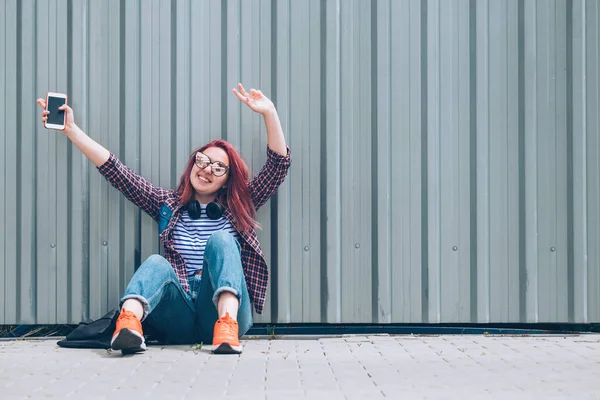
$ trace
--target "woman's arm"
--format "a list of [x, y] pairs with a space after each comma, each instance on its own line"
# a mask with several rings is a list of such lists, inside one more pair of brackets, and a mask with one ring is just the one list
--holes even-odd
[[282, 155], [274, 151], [269, 146], [267, 149], [267, 160], [259, 173], [250, 181], [248, 185], [251, 197], [256, 210], [263, 206], [275, 192], [284, 180], [287, 175], [288, 170], [291, 164], [291, 156], [288, 148], [286, 146], [286, 155]]
[[285, 139], [283, 133], [281, 124], [277, 112], [273, 104], [272, 108], [263, 114], [263, 116], [266, 127], [267, 136], [268, 144], [269, 148], [275, 152], [283, 156], [287, 155], [287, 147]]
[[[156, 220], [158, 216], [160, 205], [166, 198], [169, 191], [154, 185], [127, 167], [105, 148], [91, 138], [75, 124], [73, 111], [67, 104], [58, 108], [65, 111], [66, 115], [65, 129], [62, 131], [73, 143], [97, 168], [102, 175], [108, 180], [110, 184], [122, 193], [129, 200]], [[46, 105], [44, 99], [38, 99], [37, 103], [44, 109], [42, 113], [42, 121], [46, 121], [49, 112], [44, 110]]]
[[281, 124], [274, 104], [259, 90], [250, 89], [250, 94], [246, 92], [241, 84], [237, 84], [239, 90], [233, 89], [234, 94], [252, 110], [263, 115], [266, 127], [268, 144], [267, 153], [267, 161], [261, 170], [249, 183], [250, 194], [256, 210], [266, 203], [284, 180], [291, 163], [291, 159], [290, 152], [285, 140]]
[[[66, 104], [58, 108], [66, 112], [65, 129], [62, 131], [85, 156], [98, 167], [105, 163], [109, 158], [110, 154], [108, 150], [93, 140], [86, 134], [75, 124], [73, 110]], [[45, 100], [40, 98], [36, 101], [44, 110], [42, 113], [42, 121], [45, 122], [49, 113], [49, 112], [45, 110], [46, 107]]]
[[260, 90], [251, 89], [248, 94], [240, 83], [238, 86], [239, 91], [233, 88], [233, 93], [252, 110], [263, 115], [264, 121], [266, 126], [268, 146], [275, 152], [285, 156], [287, 153], [287, 147], [280, 121], [275, 107], [271, 100], [266, 97]]

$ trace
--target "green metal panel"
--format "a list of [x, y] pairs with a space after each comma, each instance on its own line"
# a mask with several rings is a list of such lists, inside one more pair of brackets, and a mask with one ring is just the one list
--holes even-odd
[[[584, 5], [578, 5], [577, 11], [578, 24], [573, 24], [573, 30], [578, 33], [579, 40], [573, 42], [581, 45], [578, 74], [579, 81], [580, 107], [572, 109], [577, 113], [581, 130], [577, 131], [579, 139], [578, 144], [583, 145], [578, 150], [581, 158], [580, 169], [574, 171], [574, 175], [581, 178], [581, 186], [573, 190], [582, 189], [576, 194], [582, 197], [582, 204], [577, 204], [573, 207], [579, 214], [579, 224], [574, 226], [573, 232], [577, 232], [575, 250], [576, 260], [581, 262], [575, 266], [585, 272], [582, 279], [577, 282], [574, 293], [588, 295], [580, 299], [579, 305], [584, 307], [576, 311], [583, 314], [575, 320], [596, 321], [600, 320], [600, 117], [598, 111], [600, 107], [600, 81], [599, 77], [600, 51], [600, 6], [597, 2], [587, 0]], [[582, 210], [585, 214], [581, 215]]]
[[[17, 80], [17, 101], [20, 101], [20, 119], [17, 123], [17, 152], [10, 155], [17, 158], [16, 178], [20, 188], [16, 194], [18, 223], [14, 230], [17, 236], [18, 255], [15, 265], [6, 265], [6, 270], [15, 269], [17, 277], [16, 288], [18, 288], [16, 295], [5, 299], [5, 304], [15, 306], [18, 314], [17, 321], [24, 323], [37, 323], [36, 306], [37, 289], [36, 285], [38, 281], [37, 270], [38, 255], [36, 251], [36, 223], [37, 213], [36, 204], [39, 194], [36, 187], [38, 180], [36, 151], [38, 144], [38, 136], [37, 132], [40, 121], [35, 111], [37, 106], [34, 102], [36, 94], [36, 28], [36, 13], [34, 1], [21, 1], [19, 10], [22, 18], [17, 15], [17, 27], [21, 28], [17, 36], [17, 40], [20, 33], [21, 47], [17, 48], [16, 57], [11, 59], [9, 63], [16, 63], [17, 69], [21, 71], [20, 81]], [[6, 192], [7, 194], [14, 197], [15, 193]], [[44, 260], [44, 267], [48, 264]]]
[[20, 318], [18, 314], [20, 308], [18, 294], [19, 274], [15, 267], [20, 259], [18, 220], [18, 203], [20, 186], [18, 180], [19, 160], [16, 156], [20, 138], [17, 130], [18, 122], [18, 114], [17, 79], [18, 75], [17, 60], [18, 47], [17, 34], [17, 0], [4, 2], [0, 9], [1, 13], [0, 20], [2, 28], [0, 28], [0, 124], [4, 136], [0, 142], [0, 149], [2, 172], [0, 176], [0, 186], [3, 191], [0, 201], [0, 250], [2, 254], [0, 258], [0, 277], [3, 282], [0, 286], [0, 320], [14, 321]]
[[160, 251], [156, 223], [117, 193], [62, 133], [44, 130], [35, 100], [51, 90], [67, 92], [79, 126], [154, 184], [174, 188], [192, 150], [215, 138], [226, 138], [239, 149], [254, 174], [266, 160], [266, 136], [263, 119], [245, 108], [230, 92], [237, 83], [260, 89], [275, 101], [294, 162], [285, 183], [259, 214], [261, 241], [271, 277], [265, 312], [256, 322], [403, 323], [472, 322], [596, 322], [600, 320], [600, 135], [599, 30], [600, 5], [594, 0], [226, 0], [143, 0], [97, 2], [86, 0], [6, 0], [0, 4], [0, 113], [1, 129], [0, 220], [0, 323], [74, 323], [99, 316], [116, 305], [136, 267], [148, 256]]
[[377, 268], [373, 291], [377, 293], [378, 303], [373, 309], [373, 322], [389, 323], [394, 321], [421, 322], [423, 317], [423, 288], [427, 287], [422, 275], [422, 207], [424, 183], [422, 179], [423, 145], [421, 132], [423, 103], [428, 98], [422, 94], [426, 87], [422, 83], [424, 63], [421, 56], [423, 50], [420, 35], [426, 27], [422, 20], [425, 7], [419, 2], [405, 0], [377, 2], [375, 11], [377, 18], [377, 70], [373, 71], [377, 90], [372, 96], [376, 110], [375, 131], [373, 149], [376, 155], [371, 162], [376, 172], [376, 184], [374, 217], [377, 221], [373, 232], [374, 268]]

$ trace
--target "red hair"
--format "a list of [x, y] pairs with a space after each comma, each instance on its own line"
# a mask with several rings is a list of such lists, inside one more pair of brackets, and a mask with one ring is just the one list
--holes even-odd
[[194, 151], [191, 155], [181, 176], [179, 185], [177, 189], [181, 203], [186, 206], [193, 201], [195, 191], [190, 181], [191, 172], [195, 164], [195, 156], [198, 151], [202, 152], [211, 147], [219, 147], [227, 153], [229, 160], [229, 175], [226, 184], [226, 189], [219, 190], [216, 200], [222, 205], [230, 210], [237, 226], [240, 231], [245, 231], [259, 226], [255, 220], [256, 211], [251, 198], [248, 186], [249, 174], [247, 166], [239, 154], [231, 144], [223, 140], [219, 139], [213, 141]]

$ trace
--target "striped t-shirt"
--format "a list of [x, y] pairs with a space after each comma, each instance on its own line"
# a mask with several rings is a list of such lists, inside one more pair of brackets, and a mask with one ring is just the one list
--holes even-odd
[[175, 250], [180, 253], [185, 263], [188, 276], [192, 276], [202, 269], [204, 252], [207, 241], [212, 234], [217, 231], [224, 230], [230, 232], [237, 240], [239, 236], [237, 232], [226, 218], [222, 217], [216, 220], [211, 220], [206, 214], [206, 205], [201, 203], [202, 212], [201, 217], [195, 220], [190, 217], [187, 211], [184, 211], [175, 226], [173, 232], [173, 237]]

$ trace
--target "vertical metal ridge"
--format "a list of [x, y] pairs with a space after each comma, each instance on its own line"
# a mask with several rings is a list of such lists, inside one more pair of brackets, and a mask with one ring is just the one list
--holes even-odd
[[[221, 85], [222, 89], [221, 104], [221, 135], [224, 140], [228, 140], [228, 128], [227, 117], [228, 113], [227, 100], [225, 93], [228, 93], [227, 74], [228, 64], [228, 29], [228, 20], [227, 16], [228, 8], [228, 0], [221, 0], [221, 7], [221, 66], [223, 71], [221, 75]], [[191, 20], [190, 23], [190, 36], [189, 40], [190, 46], [192, 45], [191, 34]], [[192, 114], [190, 111], [190, 121], [189, 126], [192, 127]], [[189, 96], [189, 103], [191, 106], [191, 89], [188, 94]], [[191, 67], [191, 56], [190, 59], [190, 66], [189, 70], [191, 75], [192, 68]]]
[[567, 313], [569, 322], [575, 322], [575, 310], [574, 305], [575, 301], [574, 262], [574, 192], [573, 173], [574, 169], [573, 148], [573, 42], [573, 4], [572, 0], [566, 0], [566, 103], [567, 111], [566, 109], [567, 163], [567, 250], [567, 286], [568, 302]]
[[341, 315], [341, 305], [339, 301], [341, 297], [341, 245], [339, 236], [341, 232], [341, 211], [336, 201], [341, 189], [340, 179], [335, 179], [340, 172], [340, 148], [335, 144], [340, 142], [342, 117], [339, 108], [341, 101], [341, 79], [340, 74], [341, 44], [340, 40], [341, 24], [340, 0], [324, 2], [326, 18], [325, 27], [328, 31], [325, 37], [326, 45], [330, 51], [324, 51], [327, 62], [324, 63], [326, 76], [324, 80], [326, 87], [324, 91], [327, 116], [325, 120], [327, 136], [322, 139], [326, 147], [326, 174], [323, 186], [326, 194], [326, 214], [325, 221], [327, 225], [325, 240], [330, 244], [326, 250], [327, 285], [326, 302], [328, 322], [339, 322]]
[[[0, 212], [4, 214], [0, 218], [0, 247], [2, 250], [0, 253], [0, 278], [2, 278], [0, 285], [0, 325], [4, 323], [7, 319], [6, 312], [9, 304], [7, 300], [9, 296], [6, 289], [7, 285], [6, 232], [6, 228], [8, 224], [4, 216], [8, 207], [6, 204], [7, 197], [6, 182], [6, 175], [0, 177], [0, 180], [3, 190], [0, 194]], [[6, 44], [7, 8], [7, 4], [5, 1], [0, 7], [0, 22], [2, 22], [0, 30], [0, 51], [7, 53], [6, 46], [2, 44]], [[0, 139], [0, 157], [2, 157], [2, 166], [4, 171], [8, 169], [8, 161], [6, 155], [9, 151], [6, 147], [6, 136]], [[5, 67], [0, 72], [0, 89], [0, 96], [5, 99], [8, 91], [5, 84], [7, 73]], [[4, 132], [8, 131], [5, 119], [0, 122], [0, 129]], [[0, 65], [6, 65], [6, 60], [5, 54], [0, 54]], [[0, 112], [4, 111], [4, 117], [7, 111], [0, 109]], [[0, 105], [5, 106], [0, 99]], [[19, 48], [16, 48], [17, 53]], [[18, 25], [16, 29], [18, 32]]]
[[[326, 0], [320, 0], [320, 22], [319, 26], [321, 38], [320, 43], [320, 102], [321, 106], [320, 111], [320, 131], [321, 135], [320, 144], [320, 201], [322, 213], [321, 212], [320, 232], [322, 241], [327, 239], [328, 235], [327, 226], [327, 212], [328, 208], [327, 195], [327, 126], [326, 122], [327, 116], [327, 105], [326, 90], [327, 76], [326, 72], [327, 60], [327, 33], [326, 24], [327, 20], [326, 15]], [[320, 266], [321, 264], [320, 279], [321, 284], [320, 291], [321, 295], [320, 310], [320, 316], [321, 322], [327, 322], [327, 304], [329, 296], [328, 290], [327, 255], [327, 246], [323, 244], [320, 248]]]
[[585, 126], [582, 118], [585, 114], [585, 99], [582, 95], [585, 91], [585, 70], [583, 69], [585, 57], [585, 49], [582, 45], [585, 41], [585, 31], [581, 29], [585, 26], [582, 10], [585, 6], [584, 0], [571, 1], [571, 38], [567, 37], [567, 41], [571, 40], [571, 65], [572, 88], [567, 101], [572, 101], [572, 123], [570, 127], [572, 131], [572, 152], [573, 174], [566, 177], [573, 180], [572, 208], [573, 240], [573, 320], [577, 322], [587, 322], [587, 289], [585, 265], [585, 245], [587, 234], [585, 230], [587, 215], [585, 207], [586, 185], [586, 162], [584, 145], [586, 132], [581, 129]]
[[[337, 10], [336, 38], [337, 48], [337, 58], [335, 68], [339, 72], [336, 77], [337, 97], [339, 107], [339, 111], [336, 116], [338, 128], [336, 138], [339, 144], [341, 142], [342, 128], [342, 118], [343, 120], [342, 109], [343, 100], [342, 91], [342, 76], [341, 72], [342, 68], [342, 20], [342, 0], [336, 0]], [[342, 278], [343, 274], [342, 269], [342, 242], [341, 238], [342, 226], [342, 206], [336, 208], [336, 214], [335, 218], [336, 224], [335, 234], [339, 236], [338, 239], [339, 244], [337, 249], [339, 252], [336, 256], [337, 263], [336, 286], [336, 291], [338, 298], [336, 298], [336, 316], [341, 322], [343, 313], [342, 296]], [[338, 152], [336, 171], [341, 177], [342, 160], [341, 151], [341, 143], [340, 147], [336, 149]], [[342, 186], [341, 179], [337, 179], [336, 184], [338, 188], [338, 193], [342, 193]]]
[[[524, 7], [524, 13], [530, 15], [529, 30], [524, 23], [524, 32], [529, 34], [523, 35], [524, 49], [527, 49], [527, 42], [530, 42], [531, 47], [532, 61], [524, 64], [526, 79], [528, 71], [532, 75], [530, 80], [524, 79], [525, 86], [530, 82], [531, 88], [527, 87], [525, 93], [530, 94], [531, 100], [524, 96], [525, 108], [525, 125], [524, 134], [525, 138], [524, 147], [525, 154], [523, 167], [525, 176], [525, 204], [526, 210], [525, 214], [526, 220], [524, 245], [526, 254], [526, 275], [524, 280], [527, 303], [527, 322], [539, 322], [539, 245], [537, 237], [539, 218], [537, 213], [538, 203], [538, 191], [536, 186], [538, 169], [538, 151], [537, 147], [538, 129], [538, 102], [537, 61], [539, 56], [537, 42], [538, 34], [537, 1], [535, 2], [527, 2]], [[528, 179], [532, 179], [529, 185]]]
[[518, 151], [519, 175], [518, 179], [519, 185], [518, 191], [519, 195], [519, 215], [518, 219], [519, 223], [519, 305], [520, 322], [527, 322], [527, 270], [526, 247], [527, 240], [526, 231], [526, 188], [525, 153], [525, 106], [525, 59], [524, 46], [525, 42], [524, 23], [524, 0], [518, 0], [518, 99], [519, 103], [518, 110]]
[[125, 81], [125, 47], [126, 39], [125, 26], [126, 22], [125, 17], [125, 12], [126, 6], [124, 2], [120, 2], [119, 23], [119, 83], [120, 81], [119, 90], [119, 101], [120, 105], [119, 116], [119, 147], [121, 151], [121, 156], [125, 156], [125, 138], [126, 134], [125, 129], [125, 120], [126, 108], [125, 110], [126, 100], [125, 85], [123, 84]]
[[[186, 38], [188, 46], [187, 50], [188, 54], [187, 63], [188, 65], [186, 78], [188, 82], [192, 82], [192, 4], [191, 1], [187, 3], [188, 16]], [[186, 94], [188, 107], [189, 111], [187, 117], [187, 122], [188, 130], [185, 134], [185, 138], [181, 141], [188, 144], [188, 150], [191, 150], [192, 138], [192, 114], [193, 116], [192, 107], [192, 91], [190, 88]], [[223, 57], [223, 53], [227, 53], [227, 31], [221, 32], [223, 39], [222, 47], [223, 45], [226, 50], [221, 52], [221, 57]], [[223, 111], [221, 123], [225, 129], [227, 128], [227, 119], [223, 116], [227, 114]], [[227, 0], [223, 0], [220, 7], [225, 7], [225, 12], [227, 12]], [[226, 20], [228, 15], [221, 15], [221, 21]], [[227, 102], [224, 100], [220, 100], [225, 103], [223, 110], [227, 110]], [[226, 129], [223, 132], [226, 138]], [[227, 72], [223, 75], [227, 76]]]
[[[393, 231], [391, 219], [388, 219], [388, 224], [387, 228], [390, 234], [387, 240], [387, 244], [388, 248], [386, 257], [389, 262], [388, 266], [389, 270], [389, 279], [387, 287], [387, 290], [389, 294], [389, 321], [392, 321], [394, 313], [393, 298], [392, 294], [394, 273], [392, 258], [392, 233]], [[388, 17], [387, 25], [389, 28], [388, 49], [389, 53], [388, 63], [387, 67], [389, 71], [393, 71], [392, 60], [392, 30], [393, 12], [391, 11], [392, 7], [392, 0], [388, 0], [388, 4], [387, 6], [390, 11]], [[391, 106], [388, 118], [389, 129], [387, 133], [389, 146], [388, 153], [388, 165], [391, 171], [391, 163], [393, 151], [391, 135], [392, 129], [392, 121]], [[392, 91], [389, 90], [387, 98], [390, 105], [392, 104]], [[387, 208], [391, 213], [391, 208], [392, 206], [391, 199], [387, 206]], [[410, 319], [413, 320], [413, 315], [419, 315], [422, 313], [418, 312], [419, 313], [410, 313]], [[409, 14], [415, 3], [411, 3], [413, 4], [408, 6]], [[390, 189], [392, 184], [392, 178], [390, 173]], [[410, 128], [411, 131], [411, 136], [413, 127], [411, 123]], [[409, 50], [412, 45], [409, 40]], [[418, 11], [420, 14], [420, 3]], [[412, 278], [412, 269], [411, 271], [411, 280]], [[416, 119], [420, 121], [418, 116]], [[412, 141], [412, 135], [410, 140]], [[412, 260], [412, 254], [410, 256]]]
[[[141, 43], [138, 43], [137, 50], [137, 60], [139, 61], [137, 74], [138, 86], [139, 91], [136, 93], [138, 105], [137, 110], [137, 125], [142, 133], [142, 103], [141, 99], [142, 87], [142, 47]], [[136, 227], [138, 232], [138, 236], [136, 246], [138, 250], [137, 257], [137, 261], [134, 267], [136, 272], [142, 262], [142, 250], [143, 242], [142, 227], [143, 213], [140, 209], [136, 209]], [[137, 22], [137, 37], [141, 42], [142, 36], [142, 25], [141, 0], [136, 0], [137, 4], [136, 10]], [[142, 142], [141, 138], [136, 142], [138, 158], [136, 165], [136, 170], [142, 172]]]
[[421, 65], [421, 173], [421, 219], [422, 223], [421, 236], [421, 275], [422, 291], [421, 295], [422, 305], [422, 321], [429, 321], [429, 251], [428, 228], [429, 224], [428, 205], [428, 114], [428, 43], [427, 39], [428, 35], [428, 15], [427, 0], [421, 0]]
[[[16, 277], [17, 283], [15, 288], [16, 300], [16, 316], [18, 321], [22, 320], [23, 314], [21, 299], [23, 295], [21, 291], [22, 285], [22, 257], [23, 243], [22, 238], [23, 234], [22, 225], [22, 170], [20, 166], [22, 163], [22, 132], [23, 128], [22, 123], [22, 109], [21, 105], [23, 101], [22, 96], [22, 83], [23, 79], [22, 72], [22, 62], [23, 55], [22, 36], [23, 22], [22, 1], [17, 1], [17, 35], [16, 39], [17, 43], [17, 60], [16, 77], [17, 85], [16, 102], [17, 106], [16, 111], [16, 165], [19, 166], [16, 170], [16, 219], [17, 223], [16, 242], [17, 247], [16, 254]], [[6, 300], [6, 304], [10, 303]]]
[[[67, 92], [70, 99], [73, 92], [73, 39], [73, 0], [68, 0], [67, 5], [67, 36], [68, 40], [67, 45]], [[67, 322], [74, 322], [72, 306], [73, 302], [73, 283], [72, 279], [73, 271], [73, 250], [66, 250], [67, 256]], [[72, 168], [67, 167], [67, 187], [66, 189], [68, 193], [66, 197], [67, 201], [66, 206], [67, 210], [73, 210], [72, 198], [73, 196], [73, 177]], [[68, 214], [67, 223], [67, 243], [65, 243], [68, 249], [73, 249], [72, 237], [74, 237], [73, 232], [73, 228], [74, 218], [72, 212]], [[72, 146], [67, 143], [67, 166], [74, 165]], [[71, 99], [69, 103], [73, 104]]]
[[[125, 69], [126, 17], [126, 6], [123, 1], [119, 5], [119, 84], [119, 147], [121, 155], [125, 161], [127, 155], [126, 136], [126, 107], [127, 103], [125, 87]], [[118, 249], [118, 257], [119, 263], [118, 274], [119, 290], [125, 286], [124, 278], [126, 269], [129, 267], [126, 263], [126, 250], [122, 239]], [[119, 225], [118, 230], [120, 237], [124, 238], [126, 234], [125, 227], [125, 219], [122, 217], [118, 220]], [[119, 201], [119, 216], [125, 216], [126, 206], [124, 197], [120, 196]], [[112, 299], [108, 299], [109, 303]]]
[[[271, 262], [270, 260], [271, 268], [270, 286], [271, 292], [271, 321], [278, 321], [279, 316], [278, 309], [279, 304], [278, 287], [278, 278], [279, 258], [278, 246], [279, 242], [278, 221], [278, 204], [279, 200], [276, 192], [272, 196], [270, 212], [271, 214]], [[271, 98], [274, 104], [278, 104], [277, 88], [277, 1], [273, 0], [271, 4], [271, 35], [270, 40], [272, 56], [270, 61], [271, 65], [271, 75], [270, 79], [271, 91]]]
[[[31, 235], [32, 239], [31, 252], [32, 250], [32, 265], [30, 266], [32, 279], [31, 287], [36, 289], [31, 291], [30, 301], [31, 305], [31, 320], [37, 320], [37, 294], [38, 282], [37, 275], [38, 255], [36, 250], [38, 247], [38, 236], [34, 231]], [[34, 229], [38, 226], [37, 206], [37, 194], [38, 180], [37, 167], [38, 169], [37, 157], [34, 157], [32, 170], [34, 171], [33, 181], [32, 202], [33, 206], [32, 225]], [[38, 38], [38, 1], [35, 0], [33, 13], [34, 17], [36, 30], [33, 36], [34, 47], [33, 65], [38, 66]], [[38, 142], [34, 140], [34, 145], [33, 154], [37, 154], [38, 148]], [[34, 85], [34, 92], [38, 85], [37, 74], [35, 74]]]
[[171, 128], [171, 155], [170, 159], [171, 177], [170, 179], [172, 187], [176, 187], [178, 175], [178, 166], [176, 154], [177, 146], [177, 107], [178, 103], [177, 82], [177, 1], [172, 1], [171, 6], [170, 33], [171, 35], [170, 47], [171, 55], [170, 76], [171, 118], [170, 122]]
[[476, 10], [481, 16], [481, 22], [477, 26], [482, 28], [481, 37], [477, 37], [475, 45], [479, 46], [476, 56], [481, 64], [476, 72], [481, 78], [481, 82], [477, 81], [477, 98], [478, 102], [477, 115], [477, 133], [479, 137], [476, 138], [477, 152], [476, 162], [477, 166], [477, 193], [478, 203], [476, 225], [476, 230], [478, 235], [476, 244], [478, 275], [478, 286], [477, 290], [481, 300], [478, 304], [477, 314], [480, 322], [490, 322], [492, 301], [491, 278], [491, 245], [490, 180], [490, 120], [492, 111], [490, 105], [490, 92], [492, 88], [490, 82], [490, 1], [480, 2], [482, 6]]
[[[379, 284], [383, 283], [382, 276], [387, 275], [387, 281], [385, 285], [387, 300], [385, 305], [381, 304], [383, 297], [381, 293], [382, 287], [378, 288], [377, 308], [376, 313], [378, 322], [388, 322], [393, 320], [394, 311], [393, 296], [393, 286], [394, 278], [392, 242], [393, 228], [391, 207], [392, 201], [392, 162], [393, 150], [391, 134], [392, 130], [392, 114], [391, 110], [392, 100], [392, 67], [393, 49], [392, 40], [393, 36], [392, 29], [393, 14], [392, 7], [392, 0], [387, 0], [385, 7], [388, 11], [387, 15], [383, 14], [386, 20], [384, 24], [385, 28], [385, 39], [378, 35], [377, 42], [387, 41], [388, 58], [385, 64], [385, 55], [381, 55], [381, 65], [389, 74], [389, 87], [386, 93], [381, 93], [382, 97], [388, 104], [385, 117], [385, 141], [387, 149], [385, 153], [387, 173], [386, 194], [382, 196], [378, 195], [377, 204], [381, 201], [386, 203], [383, 210], [378, 208], [376, 217], [379, 221], [382, 212], [389, 216], [385, 220], [385, 226], [380, 228], [385, 229], [386, 235], [378, 237], [377, 246], [371, 249], [378, 252], [382, 247], [382, 242], [386, 253], [383, 257], [378, 256], [378, 263], [379, 267], [377, 279]], [[412, 123], [409, 121], [409, 144], [412, 138]], [[378, 151], [383, 144], [378, 137], [377, 144]], [[410, 54], [412, 44], [410, 36], [408, 46]], [[412, 12], [410, 3], [406, 8], [408, 13]], [[378, 95], [381, 82], [378, 78], [377, 85]], [[378, 122], [377, 129], [378, 133], [382, 129]], [[410, 159], [412, 157], [410, 144], [409, 149]], [[379, 73], [380, 59], [376, 72]], [[377, 18], [381, 12], [378, 8], [377, 13]], [[382, 258], [385, 260], [385, 265], [382, 265]], [[388, 197], [387, 201], [380, 199]], [[411, 312], [408, 318], [412, 320]], [[383, 267], [384, 273], [380, 272]], [[398, 275], [402, 276], [402, 271]], [[412, 304], [412, 298], [409, 303]], [[379, 114], [377, 117], [379, 122]]]
[[[377, 0], [371, 0], [371, 27], [371, 99], [371, 165], [372, 171], [377, 171], [378, 139], [378, 125], [377, 121], [378, 115], [377, 111], [378, 107], [378, 93], [377, 68], [378, 64], [377, 55]], [[378, 253], [379, 230], [378, 227], [378, 179], [373, 179], [371, 191], [372, 212], [371, 225], [371, 287], [371, 303], [372, 323], [378, 323], [379, 274]]]
[[478, 249], [477, 242], [477, 226], [478, 222], [477, 203], [478, 192], [477, 181], [477, 76], [477, 11], [476, 6], [477, 0], [469, 0], [469, 37], [470, 57], [469, 61], [470, 75], [469, 95], [470, 99], [470, 150], [470, 218], [470, 289], [471, 293], [470, 300], [471, 321], [476, 323], [478, 314], [478, 294], [477, 253]]
[[[128, 163], [132, 161], [127, 156], [129, 147], [125, 138], [133, 133], [127, 131], [127, 94], [125, 81], [127, 82], [125, 66], [127, 37], [127, 8], [125, 2], [120, 2], [119, 23], [120, 36], [119, 45], [119, 95], [121, 102], [119, 121], [119, 128], [121, 132], [120, 138], [121, 142], [119, 147], [124, 158]], [[134, 266], [127, 263], [131, 261], [127, 256], [127, 254], [135, 253], [135, 249], [129, 249], [125, 247], [126, 244], [135, 242], [124, 240], [129, 233], [126, 218], [128, 209], [127, 206], [127, 201], [124, 196], [120, 196], [119, 207], [119, 233], [121, 240], [119, 247], [119, 258], [120, 262], [119, 275], [119, 291], [123, 291], [127, 285], [128, 270]], [[117, 299], [108, 299], [113, 301]]]
[[[81, 158], [83, 172], [82, 195], [82, 228], [84, 233], [84, 237], [82, 245], [83, 254], [82, 259], [83, 263], [82, 280], [82, 298], [84, 303], [82, 307], [82, 319], [88, 319], [90, 315], [91, 305], [89, 276], [90, 278], [90, 242], [91, 238], [90, 227], [90, 191], [89, 162], [83, 155]], [[88, 51], [90, 42], [89, 9], [89, 4], [90, 0], [83, 1], [84, 7], [83, 6], [82, 24], [85, 28], [83, 30], [85, 37], [82, 43], [85, 43], [84, 54], [85, 59], [81, 61], [85, 65], [84, 69], [83, 96], [85, 107], [85, 116], [82, 129], [87, 132], [89, 125], [88, 120], [90, 113], [90, 109], [88, 96], [89, 90], [89, 53]]]
[[587, 97], [586, 76], [587, 50], [586, 44], [587, 40], [586, 33], [587, 28], [586, 13], [586, 3], [582, 0], [581, 8], [582, 13], [581, 18], [582, 22], [581, 33], [581, 45], [583, 58], [582, 63], [582, 75], [583, 79], [582, 86], [582, 99], [584, 106], [582, 109], [582, 172], [583, 176], [582, 181], [582, 191], [581, 195], [582, 201], [582, 229], [583, 233], [582, 242], [582, 273], [583, 308], [582, 312], [583, 316], [583, 322], [589, 322], [588, 305], [588, 238], [587, 220], [588, 216], [587, 199], [587, 143]]
[[[190, 0], [187, 7], [188, 12], [187, 17], [188, 18], [187, 25], [188, 56], [187, 61], [188, 65], [186, 78], [191, 84], [192, 80], [192, 61], [193, 57], [192, 44], [192, 4]], [[191, 150], [192, 144], [193, 109], [192, 95], [193, 91], [191, 89], [186, 92], [189, 111], [187, 117], [188, 132], [185, 132], [186, 137], [182, 141], [188, 144], [188, 150]], [[226, 132], [227, 124], [226, 115], [227, 103], [223, 98], [224, 105], [222, 117], [222, 126], [224, 125], [223, 135], [225, 140], [227, 136]], [[224, 51], [222, 51], [222, 56], [227, 53], [226, 49], [227, 43], [227, 33], [226, 31], [221, 34], [223, 34], [224, 40], [222, 44]], [[225, 15], [221, 15], [221, 19], [227, 19], [226, 12], [226, 6], [227, 0], [222, 0], [222, 7], [225, 7]], [[224, 73], [226, 79], [226, 72], [225, 74]]]

